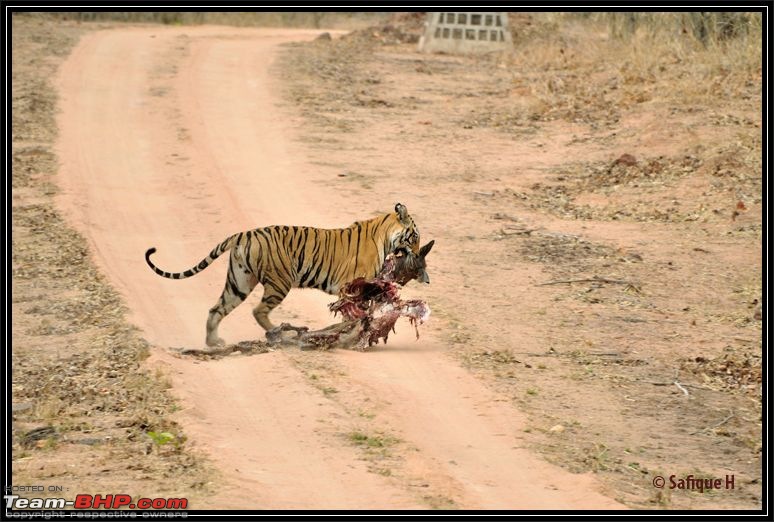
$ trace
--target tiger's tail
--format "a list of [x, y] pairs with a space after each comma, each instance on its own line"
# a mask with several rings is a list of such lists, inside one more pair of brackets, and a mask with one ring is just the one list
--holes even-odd
[[190, 277], [198, 273], [206, 268], [217, 258], [225, 252], [231, 249], [237, 242], [241, 234], [234, 234], [213, 249], [206, 258], [205, 258], [195, 266], [183, 272], [172, 273], [164, 271], [159, 268], [150, 260], [150, 256], [156, 252], [156, 248], [154, 247], [148, 249], [145, 254], [145, 258], [147, 263], [156, 274], [163, 277], [173, 279], [182, 279]]

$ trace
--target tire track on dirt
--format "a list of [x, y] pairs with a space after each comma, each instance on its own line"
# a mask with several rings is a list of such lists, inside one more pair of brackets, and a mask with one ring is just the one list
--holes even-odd
[[[167, 347], [203, 347], [205, 317], [223, 287], [225, 262], [185, 282], [164, 280], [149, 271], [142, 257], [146, 247], [158, 246], [157, 264], [175, 271], [193, 266], [225, 235], [262, 224], [342, 226], [341, 216], [319, 202], [324, 197], [312, 171], [292, 144], [292, 122], [277, 107], [269, 68], [279, 43], [314, 37], [313, 31], [159, 27], [109, 30], [86, 35], [64, 66], [58, 81], [62, 98], [60, 157], [61, 206], [87, 238], [98, 263], [126, 299], [134, 321], [156, 347], [153, 363], [166, 368], [185, 407], [180, 419], [194, 446], [206, 450], [222, 470], [227, 487], [213, 501], [213, 507], [274, 508], [418, 508], [424, 506], [395, 481], [371, 473], [341, 437], [353, 423], [341, 405], [321, 395], [282, 352], [202, 363], [170, 356]], [[614, 508], [620, 506], [598, 493], [594, 478], [570, 474], [539, 460], [517, 445], [515, 436], [524, 424], [520, 415], [442, 353], [441, 343], [427, 335], [419, 346], [407, 335], [392, 337], [390, 348], [365, 354], [342, 351], [330, 353], [332, 360], [346, 369], [347, 387], [390, 399], [383, 412], [386, 422], [421, 451], [407, 459], [412, 472], [434, 476], [437, 488], [446, 488], [456, 505], [467, 508]], [[295, 291], [275, 314], [275, 322], [296, 315], [312, 325], [329, 322], [323, 293]], [[249, 310], [261, 297], [259, 290], [223, 322], [221, 334], [229, 343], [262, 335]]]

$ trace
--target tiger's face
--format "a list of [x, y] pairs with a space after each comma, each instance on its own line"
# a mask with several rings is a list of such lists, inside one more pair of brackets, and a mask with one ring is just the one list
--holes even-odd
[[395, 240], [395, 250], [404, 249], [409, 250], [415, 254], [419, 254], [420, 246], [420, 234], [418, 228], [413, 219], [408, 213], [406, 206], [398, 202], [395, 206], [396, 217], [402, 228], [400, 230]]

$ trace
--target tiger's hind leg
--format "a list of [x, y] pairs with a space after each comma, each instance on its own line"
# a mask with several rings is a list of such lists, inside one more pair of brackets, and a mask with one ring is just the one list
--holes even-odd
[[290, 285], [286, 286], [282, 283], [275, 284], [267, 282], [264, 285], [264, 293], [261, 302], [253, 310], [253, 314], [256, 320], [261, 327], [268, 331], [274, 329], [274, 326], [268, 318], [269, 313], [281, 303], [287, 295], [290, 289]]
[[224, 341], [218, 336], [217, 330], [221, 320], [243, 302], [258, 283], [257, 279], [245, 266], [239, 254], [232, 250], [227, 279], [224, 289], [217, 304], [210, 309], [207, 324], [206, 345], [211, 346], [223, 345]]

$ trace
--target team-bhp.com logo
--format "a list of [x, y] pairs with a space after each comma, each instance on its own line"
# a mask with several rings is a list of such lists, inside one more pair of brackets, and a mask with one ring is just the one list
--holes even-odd
[[120, 509], [124, 508], [145, 510], [150, 509], [158, 510], [162, 509], [181, 510], [187, 509], [188, 500], [184, 498], [143, 498], [133, 501], [131, 496], [126, 494], [108, 495], [96, 495], [80, 494], [76, 495], [75, 500], [67, 500], [63, 498], [23, 498], [17, 495], [5, 494], [6, 509], [64, 509], [68, 508], [79, 509]]

